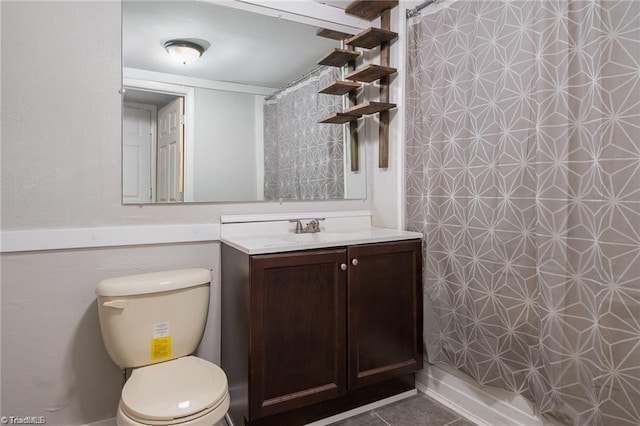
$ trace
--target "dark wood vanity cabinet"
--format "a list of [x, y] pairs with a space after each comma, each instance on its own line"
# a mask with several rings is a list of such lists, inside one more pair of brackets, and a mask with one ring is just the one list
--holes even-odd
[[228, 377], [231, 402], [229, 413], [235, 425], [302, 424], [414, 388], [412, 373], [422, 368], [421, 244], [419, 240], [411, 240], [251, 256], [223, 243], [222, 248], [222, 320], [221, 365]]
[[346, 272], [339, 267], [345, 262], [345, 249], [337, 249], [252, 256], [250, 261], [251, 267], [251, 306], [250, 335], [251, 361], [249, 381], [249, 407], [252, 417], [258, 418], [308, 405], [341, 395], [346, 392], [346, 361], [345, 357], [346, 339], [345, 319], [346, 315]]
[[348, 344], [348, 388], [351, 389], [375, 383], [404, 373], [417, 371], [422, 368], [422, 313], [421, 246], [420, 241], [358, 245], [349, 247], [347, 328]]

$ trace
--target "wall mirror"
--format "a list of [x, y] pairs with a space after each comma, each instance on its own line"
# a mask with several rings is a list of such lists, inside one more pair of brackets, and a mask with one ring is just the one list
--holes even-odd
[[[306, 17], [302, 23], [280, 17], [271, 8], [265, 15], [256, 4], [246, 9], [244, 2], [164, 1], [125, 1], [123, 5], [123, 87], [122, 198], [124, 204], [359, 199], [366, 198], [363, 143], [359, 147], [360, 168], [354, 173], [349, 166], [350, 157], [349, 128], [338, 124], [318, 124], [317, 120], [341, 109], [345, 100], [340, 96], [317, 94], [318, 89], [341, 77], [339, 68], [317, 66], [315, 62], [340, 42], [315, 35], [322, 23]], [[165, 46], [178, 40], [196, 44], [205, 50], [200, 59], [185, 63], [170, 56]]]

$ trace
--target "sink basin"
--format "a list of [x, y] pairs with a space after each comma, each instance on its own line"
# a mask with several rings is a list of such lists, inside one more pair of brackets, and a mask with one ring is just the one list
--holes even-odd
[[353, 238], [357, 238], [360, 234], [353, 232], [317, 232], [319, 233], [296, 234], [287, 235], [283, 240], [291, 242], [299, 243], [322, 242], [345, 241]]

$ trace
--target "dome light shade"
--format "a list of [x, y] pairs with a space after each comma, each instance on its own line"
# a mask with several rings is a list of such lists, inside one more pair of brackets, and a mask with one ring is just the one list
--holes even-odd
[[171, 40], [164, 43], [165, 48], [169, 54], [181, 63], [186, 64], [197, 60], [205, 51], [204, 47], [194, 42], [183, 40]]

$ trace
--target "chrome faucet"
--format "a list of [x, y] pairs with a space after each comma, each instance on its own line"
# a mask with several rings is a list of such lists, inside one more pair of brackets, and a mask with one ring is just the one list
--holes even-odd
[[303, 219], [296, 219], [288, 221], [296, 224], [295, 228], [294, 233], [298, 234], [305, 233], [316, 233], [320, 232], [319, 221], [326, 220], [323, 218], [314, 218], [309, 220], [305, 227], [301, 224]]

